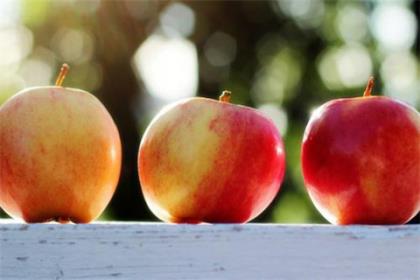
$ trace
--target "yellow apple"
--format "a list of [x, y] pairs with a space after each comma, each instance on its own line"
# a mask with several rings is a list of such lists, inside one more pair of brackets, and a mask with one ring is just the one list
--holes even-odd
[[55, 86], [29, 88], [18, 93], [0, 107], [0, 206], [12, 217], [21, 218], [27, 222], [42, 222], [52, 220], [63, 222], [70, 221], [78, 223], [89, 222], [99, 216], [110, 200], [115, 190], [119, 177], [121, 162], [121, 147], [119, 135], [116, 125], [108, 112], [98, 99], [88, 92], [77, 89], [67, 88], [61, 86], [67, 68], [64, 66]]
[[162, 110], [154, 119], [147, 129], [140, 144], [138, 162], [140, 182], [147, 204], [155, 215], [165, 221], [179, 223], [197, 223], [201, 222], [220, 223], [244, 223], [258, 216], [271, 202], [279, 191], [285, 171], [285, 156], [282, 138], [271, 120], [254, 109], [229, 103], [230, 92], [225, 91], [219, 101], [206, 98], [194, 98], [186, 99], [170, 105]]

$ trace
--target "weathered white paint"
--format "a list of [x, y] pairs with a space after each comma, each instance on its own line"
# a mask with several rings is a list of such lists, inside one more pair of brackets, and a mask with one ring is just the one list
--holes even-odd
[[358, 226], [340, 227], [325, 225], [279, 225], [275, 224], [217, 225], [173, 225], [158, 223], [99, 223], [83, 225], [37, 224], [21, 224], [6, 220], [0, 220], [0, 279], [181, 279], [420, 279], [420, 225], [390, 226]]

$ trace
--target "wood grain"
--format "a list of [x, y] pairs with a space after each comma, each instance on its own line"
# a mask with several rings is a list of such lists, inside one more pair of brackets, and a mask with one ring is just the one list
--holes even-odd
[[158, 223], [99, 223], [83, 225], [37, 224], [21, 224], [8, 220], [0, 220], [0, 279], [261, 279], [420, 279], [420, 225], [390, 226], [357, 226], [339, 227], [327, 225], [279, 225], [275, 224], [217, 225], [173, 225]]

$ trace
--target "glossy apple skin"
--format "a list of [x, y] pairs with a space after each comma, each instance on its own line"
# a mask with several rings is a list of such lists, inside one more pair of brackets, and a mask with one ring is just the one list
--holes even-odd
[[99, 100], [88, 92], [74, 89], [58, 87], [39, 87], [22, 91], [13, 97], [0, 108], [0, 206], [12, 217], [21, 218], [27, 222], [40, 222], [55, 220], [62, 222], [71, 221], [78, 223], [87, 223], [99, 216], [110, 200], [115, 190], [119, 177], [121, 162], [121, 145], [118, 131], [111, 117]]
[[404, 224], [417, 214], [420, 208], [420, 117], [418, 112], [412, 107], [386, 97], [371, 96], [365, 97], [333, 100], [323, 105], [314, 112], [306, 128], [303, 141], [301, 158], [305, 184], [311, 198], [317, 208], [330, 223], [343, 225], [350, 224]]
[[273, 122], [254, 109], [204, 98], [191, 98], [169, 106], [162, 110], [151, 123], [143, 136], [139, 150], [138, 165], [142, 191], [149, 207], [156, 216], [165, 221], [179, 223], [197, 223], [201, 222], [220, 223], [242, 223], [254, 218], [264, 210], [278, 193], [285, 172], [285, 158], [282, 140]]

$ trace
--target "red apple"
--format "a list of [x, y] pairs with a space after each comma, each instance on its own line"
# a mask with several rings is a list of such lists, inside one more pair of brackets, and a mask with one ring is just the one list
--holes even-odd
[[319, 211], [332, 224], [404, 224], [419, 212], [420, 206], [420, 115], [415, 109], [405, 104], [387, 97], [369, 95], [374, 84], [371, 78], [363, 97], [333, 100], [323, 105], [314, 112], [305, 130], [302, 147], [302, 166], [305, 185], [312, 200]]
[[92, 220], [101, 214], [113, 195], [119, 176], [121, 161], [121, 146], [118, 131], [111, 117], [99, 100], [89, 93], [82, 90], [60, 87], [68, 66], [64, 66], [55, 86], [30, 88], [19, 93], [0, 107], [0, 206], [12, 217], [21, 218], [27, 222], [42, 222], [52, 220], [63, 222], [70, 221], [84, 223]]
[[225, 91], [219, 101], [203, 98], [190, 98], [171, 105], [165, 108], [156, 116], [147, 129], [140, 144], [138, 162], [140, 180], [144, 196], [149, 207], [156, 216], [165, 221], [178, 223], [221, 222], [242, 223], [254, 218], [266, 208], [278, 192], [283, 178], [285, 167], [285, 158], [282, 139], [272, 121], [254, 109], [229, 103], [230, 93]]

